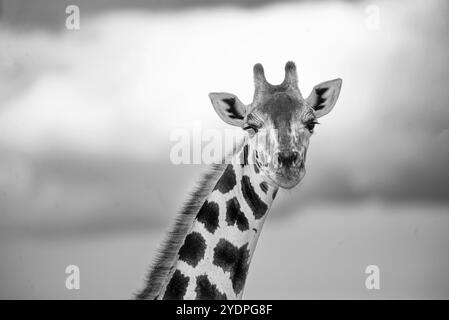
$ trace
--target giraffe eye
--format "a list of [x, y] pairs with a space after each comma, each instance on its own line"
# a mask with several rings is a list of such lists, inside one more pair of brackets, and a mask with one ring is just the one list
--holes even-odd
[[257, 133], [258, 129], [255, 125], [249, 124], [248, 124], [244, 127], [242, 128], [247, 131], [251, 130], [255, 133]]
[[312, 134], [315, 127], [316, 124], [320, 124], [315, 120], [311, 121], [310, 121], [306, 123], [306, 127]]

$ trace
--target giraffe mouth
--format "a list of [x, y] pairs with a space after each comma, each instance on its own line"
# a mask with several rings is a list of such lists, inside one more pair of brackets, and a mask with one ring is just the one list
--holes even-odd
[[303, 162], [300, 166], [296, 167], [283, 167], [275, 171], [274, 174], [270, 175], [270, 179], [277, 185], [282, 188], [286, 189], [290, 189], [294, 187], [301, 181], [305, 174], [305, 168]]

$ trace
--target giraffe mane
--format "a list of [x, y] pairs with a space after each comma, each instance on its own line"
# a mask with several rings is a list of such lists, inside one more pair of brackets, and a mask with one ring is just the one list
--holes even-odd
[[[175, 262], [177, 254], [184, 241], [185, 238], [190, 229], [197, 214], [207, 197], [212, 191], [220, 177], [228, 165], [227, 161], [228, 155], [219, 164], [211, 164], [208, 169], [201, 177], [193, 191], [182, 207], [177, 216], [174, 223], [169, 229], [160, 247], [152, 265], [146, 277], [145, 286], [142, 290], [134, 295], [136, 299], [153, 299], [157, 298], [166, 278], [170, 272], [172, 267]], [[245, 139], [234, 146], [233, 151], [229, 154], [232, 155], [240, 149], [246, 141]]]

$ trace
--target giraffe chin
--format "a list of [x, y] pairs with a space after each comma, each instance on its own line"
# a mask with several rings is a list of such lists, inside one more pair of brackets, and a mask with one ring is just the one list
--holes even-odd
[[305, 175], [305, 168], [303, 164], [299, 165], [301, 166], [295, 167], [288, 167], [279, 169], [272, 174], [268, 175], [268, 176], [272, 182], [281, 188], [286, 189], [291, 189], [298, 185]]

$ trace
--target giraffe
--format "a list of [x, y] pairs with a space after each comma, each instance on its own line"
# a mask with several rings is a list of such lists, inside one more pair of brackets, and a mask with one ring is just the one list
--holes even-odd
[[304, 99], [299, 90], [295, 63], [288, 61], [285, 66], [285, 79], [280, 85], [273, 85], [267, 82], [262, 64], [258, 63], [253, 67], [255, 91], [252, 103], [245, 105], [233, 93], [209, 93], [213, 107], [223, 121], [231, 125], [242, 128], [247, 133], [242, 143], [234, 149], [229, 161], [213, 165], [210, 171], [206, 173], [178, 216], [159, 253], [147, 278], [145, 287], [135, 296], [139, 299], [241, 299], [250, 263], [266, 217], [279, 188], [290, 189], [296, 186], [305, 176], [305, 160], [310, 138], [318, 119], [332, 110], [339, 96], [342, 80], [338, 79], [324, 82], [315, 86], [308, 98]]

